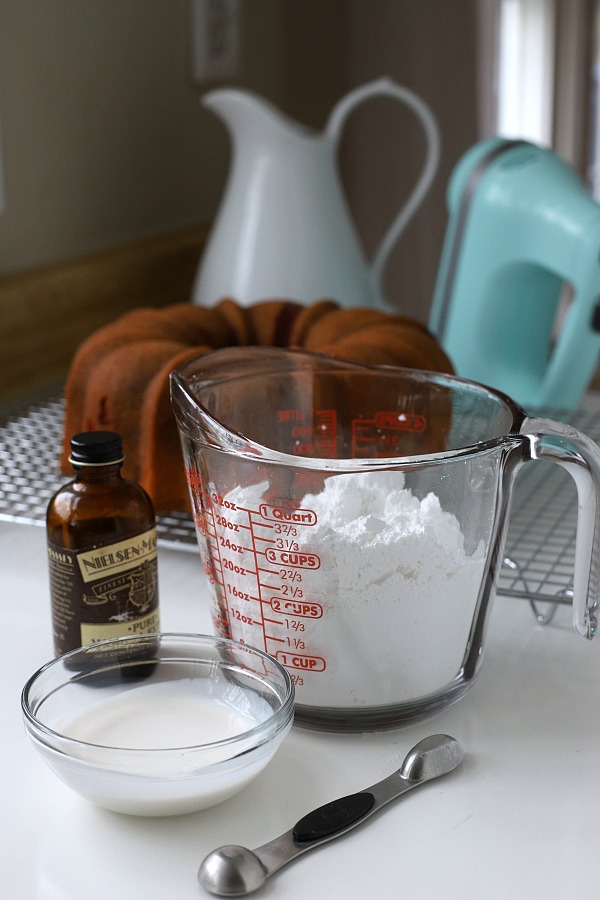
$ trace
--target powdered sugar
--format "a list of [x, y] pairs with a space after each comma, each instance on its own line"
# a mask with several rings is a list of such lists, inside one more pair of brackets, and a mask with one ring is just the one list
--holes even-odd
[[[229, 621], [233, 637], [264, 648], [285, 663], [295, 675], [298, 702], [303, 705], [326, 707], [366, 707], [405, 703], [441, 691], [451, 683], [461, 668], [483, 575], [485, 554], [482, 543], [471, 556], [465, 552], [463, 535], [456, 517], [443, 509], [434, 493], [420, 499], [406, 489], [403, 473], [390, 471], [339, 475], [328, 478], [321, 493], [304, 495], [298, 506], [315, 514], [293, 524], [295, 557], [288, 554], [281, 559], [300, 560], [299, 579], [291, 585], [277, 579], [274, 567], [249, 587], [248, 575], [225, 570], [227, 600], [243, 592], [250, 600], [229, 609]], [[237, 567], [247, 572], [270, 568], [254, 558], [261, 541], [278, 541], [260, 522], [271, 513], [260, 512], [267, 483], [232, 490], [227, 496], [236, 511], [231, 514], [242, 529], [248, 520], [255, 540], [236, 555]], [[294, 606], [293, 584], [299, 585]]]

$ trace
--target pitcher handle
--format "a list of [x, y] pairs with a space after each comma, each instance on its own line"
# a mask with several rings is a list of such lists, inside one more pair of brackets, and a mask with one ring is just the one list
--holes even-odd
[[597, 629], [599, 583], [600, 525], [600, 449], [590, 438], [565, 424], [541, 418], [527, 417], [521, 428], [521, 433], [530, 440], [530, 458], [555, 462], [567, 470], [575, 482], [578, 501], [578, 509], [574, 571], [572, 611], [574, 629], [583, 636], [592, 639]]
[[341, 136], [346, 119], [356, 106], [375, 96], [388, 96], [406, 104], [416, 113], [424, 129], [427, 142], [427, 154], [418, 180], [408, 199], [388, 228], [373, 258], [371, 265], [371, 274], [381, 287], [384, 270], [391, 252], [402, 232], [421, 204], [429, 189], [437, 171], [440, 157], [440, 139], [437, 123], [429, 108], [421, 98], [405, 87], [397, 84], [391, 78], [381, 78], [356, 89], [344, 97], [332, 110], [326, 126], [325, 133], [336, 147]]

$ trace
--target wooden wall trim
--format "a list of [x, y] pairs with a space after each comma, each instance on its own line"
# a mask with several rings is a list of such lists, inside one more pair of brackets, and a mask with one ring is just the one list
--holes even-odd
[[0, 402], [9, 401], [64, 379], [74, 350], [87, 335], [129, 309], [141, 306], [158, 306], [189, 300], [199, 258], [210, 226], [204, 225], [121, 246], [105, 252], [0, 279]]

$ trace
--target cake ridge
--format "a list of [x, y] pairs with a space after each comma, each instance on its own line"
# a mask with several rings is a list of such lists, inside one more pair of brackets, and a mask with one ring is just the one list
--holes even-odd
[[121, 433], [126, 451], [123, 475], [139, 482], [151, 494], [157, 513], [191, 510], [174, 414], [170, 411], [169, 372], [210, 351], [224, 347], [261, 345], [311, 350], [374, 364], [392, 365], [453, 373], [451, 361], [425, 326], [406, 316], [370, 309], [348, 309], [327, 298], [306, 306], [287, 299], [264, 300], [245, 308], [231, 298], [224, 298], [212, 308], [179, 302], [159, 309], [141, 307], [126, 313], [89, 336], [79, 347], [71, 363], [65, 387], [66, 402], [63, 447], [60, 462], [62, 472], [71, 472], [68, 460], [70, 437], [79, 431], [105, 429]]

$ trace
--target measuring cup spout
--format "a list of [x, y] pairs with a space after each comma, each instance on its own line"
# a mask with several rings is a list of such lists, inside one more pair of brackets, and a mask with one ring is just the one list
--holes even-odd
[[[241, 347], [218, 350], [194, 360], [181, 370], [172, 372], [170, 376], [171, 402], [182, 440], [187, 439], [190, 453], [203, 446], [212, 447], [221, 451], [258, 457], [269, 457], [284, 448], [278, 446], [277, 427], [279, 413], [272, 408], [277, 401], [273, 386], [278, 380], [285, 380], [285, 388], [280, 390], [282, 400], [289, 405], [310, 402], [314, 365], [301, 357], [310, 357], [314, 355], [263, 347]], [[291, 399], [296, 382], [300, 383], [302, 396]], [[293, 411], [288, 414], [293, 418]]]
[[197, 398], [197, 392], [204, 390], [204, 383], [199, 380], [188, 379], [183, 372], [175, 371], [170, 374], [170, 383], [171, 403], [178, 425], [180, 436], [198, 446], [204, 445], [217, 447], [224, 449], [230, 446], [233, 451], [239, 448], [240, 443], [227, 427], [220, 423]]

